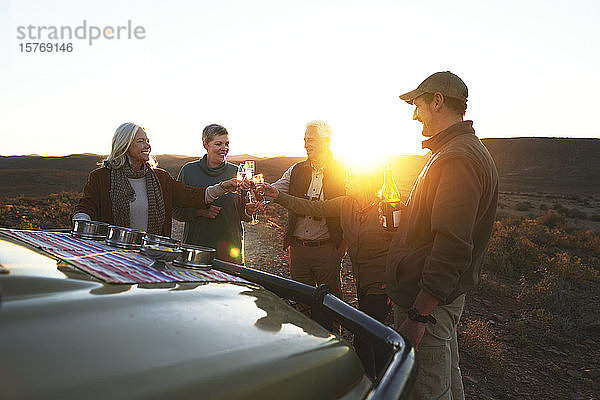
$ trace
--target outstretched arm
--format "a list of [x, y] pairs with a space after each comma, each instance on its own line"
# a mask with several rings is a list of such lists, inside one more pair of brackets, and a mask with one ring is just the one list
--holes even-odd
[[260, 191], [263, 191], [265, 196], [273, 197], [274, 201], [294, 212], [301, 215], [308, 215], [322, 217], [338, 217], [340, 216], [342, 204], [345, 196], [341, 196], [333, 199], [322, 201], [311, 201], [302, 198], [296, 197], [280, 191], [272, 185], [266, 184], [258, 184], [256, 188]]
[[221, 196], [227, 193], [236, 191], [238, 185], [235, 178], [230, 179], [219, 183], [206, 188], [204, 196], [205, 202], [208, 206], [207, 208], [184, 208], [174, 207], [173, 212], [175, 219], [179, 220], [183, 222], [192, 220], [198, 217], [203, 217], [213, 219], [219, 214], [221, 207], [210, 204]]
[[339, 217], [341, 213], [342, 204], [346, 196], [337, 197], [333, 199], [321, 201], [312, 201], [290, 195], [286, 193], [281, 193], [279, 197], [275, 201], [291, 211], [301, 215], [307, 215], [321, 217]]

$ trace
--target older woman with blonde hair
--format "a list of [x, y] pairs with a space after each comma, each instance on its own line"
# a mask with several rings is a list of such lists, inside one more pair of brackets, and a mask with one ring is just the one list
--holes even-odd
[[237, 183], [234, 178], [206, 188], [195, 188], [174, 180], [167, 171], [157, 168], [157, 162], [150, 156], [151, 148], [145, 129], [135, 124], [129, 122], [120, 125], [113, 134], [111, 153], [102, 163], [101, 167], [91, 172], [83, 191], [83, 195], [74, 211], [73, 219], [91, 219], [141, 230], [151, 233], [167, 236], [171, 236], [172, 214], [173, 207], [206, 208], [206, 205], [225, 193], [237, 190]]

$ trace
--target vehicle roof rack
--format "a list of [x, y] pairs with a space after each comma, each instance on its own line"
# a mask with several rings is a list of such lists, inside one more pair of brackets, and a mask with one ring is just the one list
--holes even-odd
[[283, 298], [303, 303], [318, 311], [314, 319], [328, 330], [331, 325], [330, 321], [334, 320], [355, 334], [363, 335], [370, 338], [374, 344], [389, 354], [387, 367], [366, 398], [370, 400], [391, 399], [401, 399], [407, 397], [416, 376], [415, 349], [399, 333], [333, 295], [326, 285], [315, 287], [292, 280], [247, 267], [215, 259], [213, 263], [213, 268], [246, 279], [259, 285]]

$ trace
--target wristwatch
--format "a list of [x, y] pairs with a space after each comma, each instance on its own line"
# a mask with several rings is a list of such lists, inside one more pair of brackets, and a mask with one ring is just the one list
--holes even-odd
[[424, 323], [426, 323], [430, 322], [435, 325], [437, 322], [435, 318], [430, 314], [428, 315], [424, 315], [420, 314], [416, 308], [413, 307], [408, 310], [408, 318], [413, 321]]

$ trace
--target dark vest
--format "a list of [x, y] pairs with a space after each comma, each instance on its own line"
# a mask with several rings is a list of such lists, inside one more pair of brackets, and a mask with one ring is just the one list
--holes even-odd
[[[344, 172], [344, 167], [336, 161], [331, 159], [329, 165], [324, 169], [323, 184], [323, 195], [326, 200], [345, 195]], [[292, 170], [290, 178], [289, 189], [289, 194], [298, 197], [307, 198], [306, 194], [312, 178], [312, 168], [308, 160], [295, 164]], [[342, 242], [342, 231], [339, 217], [326, 217], [326, 223], [331, 239], [337, 247]], [[284, 238], [284, 249], [290, 245], [290, 238], [295, 228], [298, 218], [303, 216], [298, 215], [290, 210], [288, 210], [288, 221]]]

